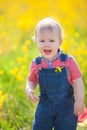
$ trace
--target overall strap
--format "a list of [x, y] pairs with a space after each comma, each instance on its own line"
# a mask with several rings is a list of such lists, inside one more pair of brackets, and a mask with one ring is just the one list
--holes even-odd
[[40, 56], [36, 58], [35, 61], [37, 65], [40, 64], [41, 64], [41, 57]]
[[[65, 62], [68, 56], [67, 54], [63, 53], [60, 55], [60, 60], [63, 62]], [[40, 56], [36, 58], [35, 61], [37, 65], [40, 64], [41, 64], [41, 57]]]
[[63, 53], [60, 55], [60, 60], [63, 62], [65, 62], [68, 56], [67, 54]]

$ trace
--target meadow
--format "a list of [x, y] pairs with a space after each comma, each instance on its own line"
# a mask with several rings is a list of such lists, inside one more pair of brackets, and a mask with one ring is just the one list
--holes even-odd
[[[29, 67], [32, 59], [39, 55], [36, 45], [33, 40], [32, 37], [34, 32], [34, 28], [37, 22], [43, 18], [45, 17], [52, 16], [56, 17], [61, 24], [63, 28], [64, 32], [64, 39], [61, 48], [66, 52], [73, 56], [74, 56], [78, 63], [82, 73], [83, 77], [85, 92], [85, 105], [87, 108], [87, 52], [87, 25], [86, 27], [87, 19], [87, 9], [86, 11], [87, 5], [87, 1], [85, 0], [71, 0], [70, 2], [67, 0], [44, 0], [44, 2], [43, 2], [39, 0], [35, 1], [36, 0], [4, 0], [2, 1], [0, 0], [0, 130], [31, 130], [32, 123], [36, 104], [31, 103], [27, 97], [25, 92], [25, 88], [27, 79], [29, 72]], [[86, 123], [80, 124], [78, 130], [86, 129], [87, 121]], [[39, 91], [37, 86], [36, 93], [37, 96], [39, 92]]]

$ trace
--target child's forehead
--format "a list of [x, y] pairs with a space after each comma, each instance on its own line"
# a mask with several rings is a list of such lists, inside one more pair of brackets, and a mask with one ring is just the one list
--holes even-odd
[[37, 34], [42, 34], [47, 33], [45, 34], [50, 33], [51, 33], [51, 34], [56, 32], [57, 34], [58, 30], [54, 25], [48, 24], [44, 24], [46, 25], [39, 26], [39, 28], [37, 30]]
[[40, 31], [37, 33], [37, 38], [51, 38], [58, 37], [58, 34], [56, 30], [44, 29]]
[[53, 30], [57, 29], [56, 25], [50, 24], [52, 23], [46, 23], [48, 24], [43, 24], [39, 26], [38, 31], [42, 32], [42, 31], [46, 30], [47, 31], [55, 31]]

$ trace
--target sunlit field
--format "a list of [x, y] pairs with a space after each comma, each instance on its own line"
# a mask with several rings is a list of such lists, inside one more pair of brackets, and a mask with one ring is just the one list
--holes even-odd
[[[25, 88], [27, 79], [29, 73], [29, 69], [30, 63], [32, 59], [39, 55], [36, 45], [32, 39], [34, 31], [35, 26], [39, 20], [49, 16], [55, 16], [62, 26], [64, 33], [64, 39], [61, 48], [67, 53], [68, 53], [73, 56], [77, 61], [81, 70], [83, 77], [85, 89], [85, 106], [87, 106], [87, 35], [87, 1], [85, 0], [70, 0], [72, 1], [64, 0], [43, 0], [45, 1], [37, 0], [0, 0], [0, 130], [31, 130], [32, 123], [36, 104], [31, 103], [28, 99], [25, 92]], [[86, 121], [81, 124], [79, 124], [78, 130], [86, 130], [87, 122], [87, 121]], [[39, 93], [38, 88], [36, 90], [36, 96]]]

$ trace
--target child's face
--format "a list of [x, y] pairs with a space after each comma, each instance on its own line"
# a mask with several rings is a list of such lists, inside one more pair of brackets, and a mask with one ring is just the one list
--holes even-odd
[[58, 31], [56, 29], [50, 30], [45, 29], [41, 31], [40, 30], [37, 34], [37, 37], [36, 42], [39, 50], [42, 56], [48, 59], [48, 60], [52, 60], [57, 54], [58, 49], [60, 45], [60, 41], [58, 37]]

